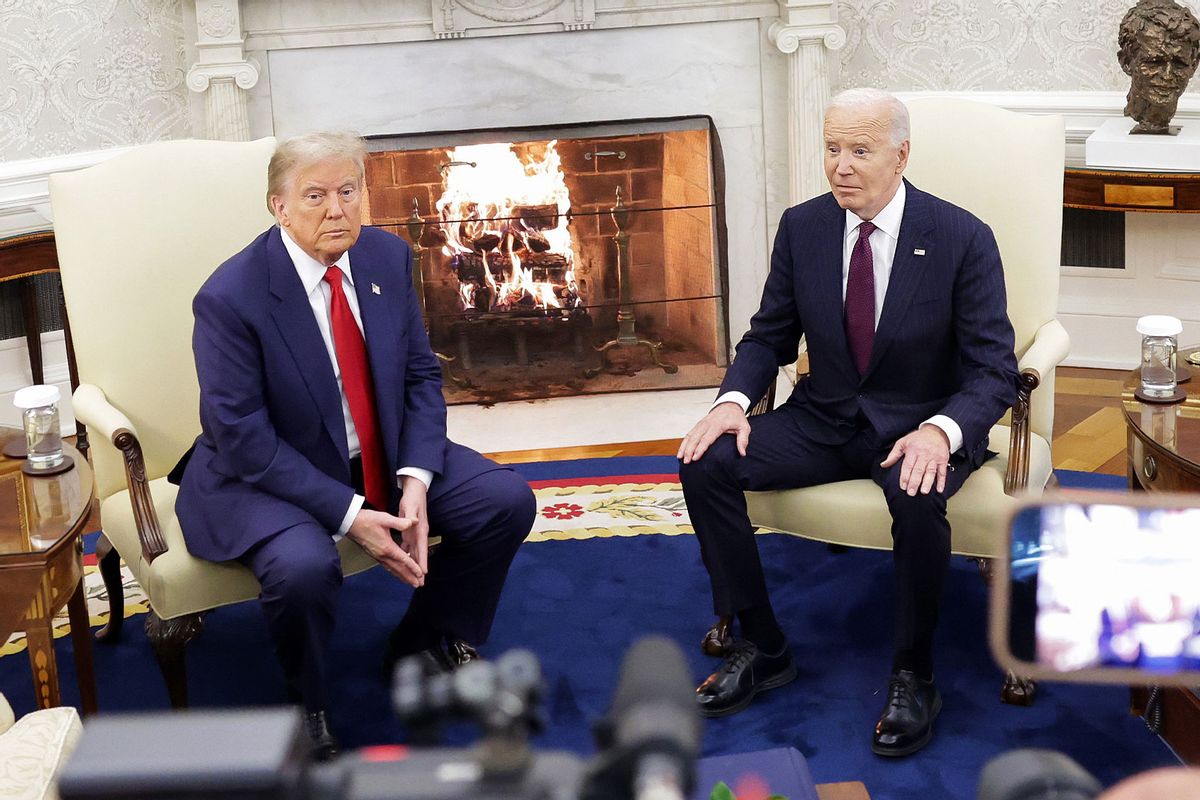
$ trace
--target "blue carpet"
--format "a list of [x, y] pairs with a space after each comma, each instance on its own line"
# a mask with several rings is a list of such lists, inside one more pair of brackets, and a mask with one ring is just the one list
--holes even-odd
[[[816, 782], [863, 780], [875, 800], [924, 800], [974, 797], [978, 773], [988, 758], [1014, 747], [1043, 746], [1066, 752], [1108, 785], [1132, 773], [1176, 762], [1165, 746], [1128, 712], [1128, 692], [1121, 688], [1044, 683], [1033, 708], [1014, 708], [998, 702], [1001, 673], [991, 660], [985, 644], [986, 591], [972, 563], [954, 559], [937, 650], [938, 677], [946, 701], [933, 744], [916, 756], [898, 761], [880, 760], [869, 751], [870, 732], [880, 709], [890, 650], [892, 568], [889, 553], [857, 551], [831, 556], [823, 545], [782, 535], [765, 535], [759, 541], [775, 603], [801, 668], [796, 683], [765, 695], [742, 714], [707, 723], [702, 753], [712, 755], [793, 746], [805, 755]], [[608, 709], [622, 655], [639, 635], [662, 632], [682, 645], [698, 681], [716, 663], [699, 652], [698, 639], [711, 620], [707, 579], [691, 536], [652, 536], [527, 543], [513, 565], [487, 655], [524, 645], [540, 655], [547, 680], [546, 705], [549, 728], [537, 738], [540, 745], [593, 753], [590, 724]], [[335, 648], [334, 731], [347, 746], [404, 740], [404, 729], [392, 716], [379, 672], [386, 633], [403, 612], [409, 593], [379, 569], [349, 579], [342, 594]], [[246, 603], [213, 611], [187, 653], [192, 703], [198, 708], [283, 703], [285, 690], [257, 604]], [[99, 701], [103, 712], [168, 708], [166, 692], [141, 628], [141, 617], [133, 617], [120, 644], [95, 648]], [[597, 459], [518, 466], [530, 480], [675, 472], [673, 457]], [[27, 660], [22, 654], [0, 658], [0, 688], [20, 715], [34, 706]], [[78, 704], [69, 637], [57, 641], [64, 701]], [[1059, 473], [1064, 487], [1120, 489], [1125, 481], [1111, 476]], [[473, 733], [464, 725], [448, 731], [450, 741], [467, 742]]]

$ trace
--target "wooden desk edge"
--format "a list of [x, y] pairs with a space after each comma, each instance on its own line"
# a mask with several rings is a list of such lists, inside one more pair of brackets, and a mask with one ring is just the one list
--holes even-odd
[[819, 784], [815, 786], [819, 800], [871, 800], [864, 783], [858, 781], [843, 782]]

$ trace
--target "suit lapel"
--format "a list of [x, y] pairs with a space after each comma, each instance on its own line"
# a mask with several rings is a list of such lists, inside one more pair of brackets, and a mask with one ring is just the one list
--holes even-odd
[[927, 196], [906, 181], [906, 201], [897, 245], [879, 323], [877, 327], [870, 361], [864, 379], [877, 367], [905, 320], [915, 292], [922, 278], [922, 268], [928, 253], [932, 253], [934, 225], [927, 206]]
[[314, 317], [310, 303], [296, 270], [281, 240], [279, 228], [273, 228], [267, 240], [268, 256], [268, 283], [270, 292], [275, 301], [271, 311], [273, 319], [319, 411], [324, 426], [342, 454], [348, 460], [348, 447], [339, 389], [331, 367], [324, 369], [319, 366], [329, 362], [328, 352]]
[[842, 263], [845, 228], [845, 212], [829, 194], [829, 201], [821, 211], [821, 220], [816, 229], [820, 232], [812, 257], [816, 275], [811, 283], [814, 292], [816, 319], [803, 321], [806, 329], [819, 329], [829, 331], [833, 347], [841, 354], [850, 374], [857, 380], [857, 370], [853, 365], [845, 332], [842, 278]]
[[375, 394], [377, 415], [388, 463], [397, 467], [399, 435], [399, 422], [397, 412], [397, 391], [403, 389], [402, 376], [398, 373], [401, 360], [399, 350], [399, 331], [395, 317], [396, 309], [403, 308], [401, 287], [394, 286], [386, 278], [388, 271], [379, 263], [370, 249], [359, 244], [350, 250], [350, 266], [362, 321]]

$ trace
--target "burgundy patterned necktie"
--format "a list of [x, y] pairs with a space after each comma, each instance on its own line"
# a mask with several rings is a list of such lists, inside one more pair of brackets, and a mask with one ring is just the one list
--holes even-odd
[[343, 287], [343, 274], [337, 266], [330, 266], [324, 277], [331, 287], [330, 313], [331, 331], [343, 386], [359, 441], [362, 464], [365, 497], [376, 510], [388, 511], [388, 490], [385, 459], [379, 430], [370, 369], [365, 343], [349, 305]]
[[872, 252], [869, 237], [876, 227], [872, 222], [864, 221], [858, 227], [859, 235], [852, 251], [847, 279], [845, 302], [845, 329], [851, 354], [860, 374], [864, 374], [870, 361], [875, 331], [875, 291]]

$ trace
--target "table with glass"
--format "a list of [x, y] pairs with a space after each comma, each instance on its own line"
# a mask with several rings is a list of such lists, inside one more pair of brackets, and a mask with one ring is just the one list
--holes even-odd
[[[0, 456], [0, 642], [6, 641], [13, 631], [25, 631], [38, 708], [61, 705], [57, 665], [53, 641], [53, 618], [65, 605], [68, 610], [82, 708], [85, 714], [97, 710], [90, 629], [83, 583], [82, 537], [93, 499], [93, 477], [86, 458], [64, 441], [63, 452], [74, 460], [74, 467], [57, 475], [29, 475], [22, 471], [23, 460]], [[0, 445], [24, 434], [18, 430], [0, 427]]]
[[[1126, 380], [1123, 393], [1123, 408], [1127, 429], [1127, 471], [1130, 490], [1155, 492], [1200, 492], [1200, 365], [1188, 361], [1188, 357], [1200, 353], [1200, 345], [1181, 349], [1177, 357], [1178, 365], [1191, 376], [1179, 386], [1187, 392], [1186, 400], [1173, 403], [1140, 402], [1133, 394], [1141, 379], [1136, 369]], [[1167, 688], [1160, 691], [1161, 734], [1185, 762], [1200, 765], [1200, 692], [1196, 689]], [[1135, 712], [1144, 714], [1149, 698], [1149, 689], [1134, 689], [1132, 701]]]

